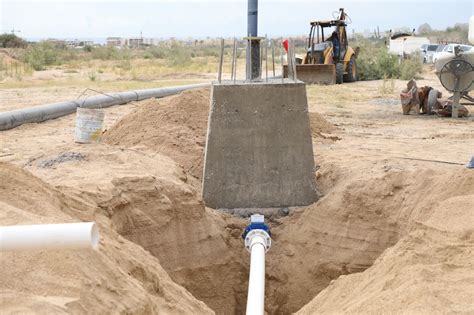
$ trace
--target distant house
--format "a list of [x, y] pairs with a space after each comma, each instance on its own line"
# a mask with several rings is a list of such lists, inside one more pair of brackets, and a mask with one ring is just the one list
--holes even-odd
[[131, 48], [136, 48], [140, 47], [144, 45], [144, 38], [140, 38], [142, 37], [138, 38], [129, 38], [128, 41], [128, 46]]
[[416, 52], [420, 52], [420, 47], [424, 44], [429, 44], [430, 42], [428, 38], [424, 37], [413, 36], [413, 35], [406, 33], [397, 34], [393, 35], [390, 39], [389, 48], [389, 53], [396, 54], [400, 56], [404, 56], [409, 55]]
[[145, 46], [155, 46], [159, 45], [160, 41], [159, 39], [155, 38], [147, 38], [141, 37], [131, 38], [111, 37], [107, 37], [106, 42], [107, 46], [122, 47], [137, 48]]
[[65, 44], [66, 44], [67, 47], [73, 48], [79, 46], [79, 42], [76, 38], [75, 40], [67, 40]]
[[92, 46], [94, 45], [94, 41], [90, 40], [83, 40], [79, 42], [79, 46], [81, 47], [86, 46]]
[[160, 41], [159, 39], [155, 38], [143, 38], [143, 42], [142, 44], [146, 46], [158, 46]]
[[76, 39], [72, 40], [67, 40], [65, 43], [67, 47], [74, 48], [82, 48], [86, 46], [93, 46], [94, 44], [94, 42], [90, 40], [81, 40]]
[[66, 44], [66, 40], [60, 39], [58, 39], [50, 38], [42, 41], [52, 44], [56, 46], [65, 46]]
[[107, 46], [120, 47], [127, 45], [127, 41], [125, 38], [115, 37], [108, 37], [106, 40], [106, 44]]

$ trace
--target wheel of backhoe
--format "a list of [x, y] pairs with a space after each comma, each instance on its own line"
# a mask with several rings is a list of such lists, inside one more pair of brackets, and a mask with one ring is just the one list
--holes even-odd
[[336, 77], [336, 84], [340, 84], [343, 83], [343, 75], [344, 77], [343, 70], [343, 63], [336, 63], [335, 67]]
[[348, 74], [344, 75], [344, 82], [353, 82], [357, 81], [357, 70], [356, 61], [354, 56], [352, 56], [348, 64], [347, 69], [347, 73]]

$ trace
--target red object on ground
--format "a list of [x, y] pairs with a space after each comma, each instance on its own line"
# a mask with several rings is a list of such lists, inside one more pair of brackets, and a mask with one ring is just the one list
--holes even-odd
[[288, 39], [284, 39], [286, 40], [283, 40], [282, 44], [286, 52], [288, 53], [288, 47], [289, 43]]

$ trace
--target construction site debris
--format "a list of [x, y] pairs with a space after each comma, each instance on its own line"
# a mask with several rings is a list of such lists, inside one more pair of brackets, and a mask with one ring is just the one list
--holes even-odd
[[[400, 96], [402, 107], [402, 111], [404, 115], [408, 115], [413, 112], [418, 115], [423, 114], [432, 115], [436, 114], [443, 117], [451, 117], [452, 111], [452, 105], [453, 101], [450, 99], [441, 99], [442, 93], [430, 86], [418, 87], [416, 81], [412, 79], [407, 83], [407, 87], [401, 91]], [[459, 107], [459, 117], [468, 117], [469, 112], [465, 106], [461, 105]]]
[[474, 169], [474, 157], [473, 155], [470, 161], [467, 165], [467, 168], [472, 169]]
[[38, 163], [38, 166], [42, 168], [51, 168], [55, 166], [57, 164], [72, 161], [80, 161], [85, 159], [84, 155], [78, 152], [66, 152], [54, 158], [50, 159], [43, 160]]
[[102, 109], [82, 108], [78, 107], [76, 111], [75, 142], [82, 143], [89, 143], [98, 142], [103, 131], [103, 123], [105, 114]]

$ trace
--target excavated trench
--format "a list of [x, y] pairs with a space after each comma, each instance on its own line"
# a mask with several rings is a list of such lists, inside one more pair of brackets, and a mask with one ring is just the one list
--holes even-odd
[[[405, 199], [412, 187], [400, 183], [410, 182], [411, 173], [390, 174], [368, 182], [344, 179], [342, 184], [341, 170], [328, 166], [328, 170], [320, 174], [319, 183], [329, 182], [333, 185], [317, 203], [306, 207], [291, 209], [291, 214], [287, 217], [271, 220], [273, 246], [267, 257], [267, 275], [266, 310], [272, 314], [285, 314], [297, 311], [307, 303], [339, 276], [366, 270], [386, 248], [395, 244], [412, 219], [402, 215], [410, 215], [412, 201]], [[99, 204], [108, 212], [117, 232], [149, 251], [156, 257], [175, 282], [181, 285], [219, 314], [243, 314], [245, 309], [249, 256], [243, 246], [240, 235], [247, 221], [212, 209], [206, 209], [200, 201], [196, 190], [150, 177], [125, 179], [114, 181], [114, 189], [111, 198]]]
[[[0, 163], [0, 174], [6, 179], [0, 187], [0, 202], [4, 208], [3, 224], [78, 221], [97, 221], [102, 229], [101, 250], [94, 253], [38, 253], [26, 260], [24, 255], [10, 255], [2, 279], [2, 288], [12, 288], [7, 293], [9, 303], [15, 310], [26, 305], [33, 309], [47, 305], [46, 312], [59, 311], [56, 297], [64, 295], [66, 304], [59, 310], [103, 313], [112, 308], [124, 313], [206, 313], [207, 306], [219, 314], [241, 314], [245, 312], [249, 258], [240, 235], [248, 220], [206, 207], [200, 199], [200, 178], [207, 123], [209, 91], [203, 90], [189, 92], [157, 101], [151, 100], [143, 103], [106, 132], [103, 144], [73, 148], [80, 151], [80, 161], [63, 161], [64, 147], [46, 149], [44, 158], [28, 162], [24, 168]], [[474, 173], [462, 167], [413, 167], [379, 156], [367, 162], [358, 150], [345, 149], [352, 144], [346, 141], [350, 130], [342, 132], [316, 113], [310, 113], [313, 139], [317, 154], [317, 185], [322, 197], [312, 205], [278, 211], [285, 216], [270, 217], [273, 245], [266, 258], [266, 311], [270, 314], [288, 314], [297, 311], [312, 301], [304, 314], [341, 311], [367, 312], [367, 304], [378, 313], [394, 300], [399, 305], [389, 310], [404, 310], [408, 295], [414, 295], [411, 311], [429, 305], [447, 311], [467, 309], [462, 301], [469, 301], [471, 261], [473, 234], [470, 223], [474, 186]], [[432, 296], [445, 296], [449, 290], [451, 301], [434, 301]], [[456, 233], [428, 221], [441, 221]], [[349, 156], [351, 161], [339, 158], [341, 151]], [[339, 276], [363, 271], [374, 266], [365, 272], [345, 277]], [[433, 291], [432, 279], [436, 279], [437, 291]], [[33, 265], [38, 266], [38, 272], [30, 272]], [[46, 286], [43, 279], [54, 279]], [[384, 258], [391, 263], [380, 266]], [[59, 164], [51, 169], [51, 161]], [[191, 295], [175, 283], [187, 288]], [[424, 300], [418, 297], [426, 291]]]
[[[243, 314], [245, 309], [249, 258], [240, 236], [247, 220], [205, 207], [199, 197], [203, 150], [207, 121], [208, 91], [187, 92], [156, 104], [147, 104], [123, 119], [105, 135], [105, 141], [111, 144], [131, 147], [140, 146], [165, 153], [180, 164], [184, 174], [177, 182], [154, 177], [124, 178], [113, 182], [114, 188], [110, 197], [100, 202], [100, 207], [107, 211], [115, 228], [120, 234], [151, 252], [159, 261], [175, 282], [185, 287], [198, 299], [204, 302], [218, 314]], [[298, 311], [339, 276], [362, 271], [370, 267], [385, 249], [395, 244], [423, 214], [423, 210], [436, 200], [436, 185], [437, 173], [426, 171], [420, 178], [409, 171], [383, 171], [374, 175], [363, 174], [363, 170], [349, 170], [332, 163], [323, 163], [316, 175], [319, 188], [324, 196], [317, 202], [309, 206], [290, 209], [290, 216], [270, 219], [273, 246], [267, 256], [267, 268], [266, 311], [271, 314], [285, 314]], [[312, 114], [313, 136], [329, 141], [337, 140], [322, 135], [335, 128], [317, 114]], [[413, 190], [426, 194], [411, 194]]]

